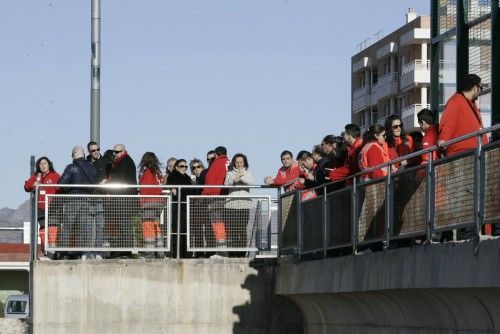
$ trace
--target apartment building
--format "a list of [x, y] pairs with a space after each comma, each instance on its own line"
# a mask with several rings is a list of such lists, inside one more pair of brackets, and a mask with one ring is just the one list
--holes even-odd
[[401, 117], [406, 128], [409, 129], [418, 127], [416, 114], [423, 108], [429, 107], [430, 71], [430, 43], [431, 33], [429, 16], [418, 16], [411, 7], [406, 15], [406, 24], [393, 32], [370, 45], [352, 57], [351, 61], [352, 69], [351, 92], [351, 121], [365, 131], [370, 125], [375, 123], [384, 124], [385, 119], [392, 114], [396, 114]]

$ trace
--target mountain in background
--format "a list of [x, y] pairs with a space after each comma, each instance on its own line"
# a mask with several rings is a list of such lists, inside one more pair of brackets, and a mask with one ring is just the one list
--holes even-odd
[[13, 209], [5, 207], [0, 210], [0, 227], [18, 227], [23, 225], [23, 222], [27, 222], [31, 220], [31, 213], [30, 202], [31, 201], [27, 200], [16, 209]]

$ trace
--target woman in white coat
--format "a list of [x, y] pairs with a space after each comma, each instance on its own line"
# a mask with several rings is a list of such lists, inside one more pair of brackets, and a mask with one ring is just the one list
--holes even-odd
[[[244, 248], [248, 247], [247, 236], [247, 228], [252, 201], [248, 196], [250, 195], [249, 188], [237, 188], [233, 189], [229, 189], [229, 196], [236, 197], [228, 199], [225, 205], [225, 221], [229, 229], [228, 247], [233, 248]], [[247, 167], [249, 167], [247, 158], [244, 154], [238, 153], [233, 158], [229, 169], [226, 175], [225, 185], [243, 186], [244, 185], [254, 185], [254, 180], [252, 174]], [[238, 197], [248, 197], [246, 198], [236, 198]]]

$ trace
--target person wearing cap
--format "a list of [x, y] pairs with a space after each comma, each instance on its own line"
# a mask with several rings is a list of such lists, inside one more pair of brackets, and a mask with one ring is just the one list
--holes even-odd
[[[473, 137], [447, 146], [445, 142], [450, 140], [479, 130], [483, 128], [483, 124], [481, 114], [476, 102], [483, 89], [481, 82], [481, 78], [475, 74], [468, 74], [459, 84], [460, 90], [450, 97], [446, 104], [440, 121], [437, 145], [449, 156], [461, 153], [473, 149], [477, 147], [477, 138]], [[483, 144], [487, 144], [487, 139], [486, 134], [482, 134], [482, 140]]]
[[[89, 248], [94, 246], [92, 233], [93, 229], [90, 213], [90, 202], [85, 197], [70, 197], [65, 200], [61, 238], [61, 247], [70, 247], [71, 243], [70, 239], [73, 234], [77, 235], [76, 246], [83, 247]], [[59, 184], [66, 185], [96, 184], [97, 176], [97, 170], [91, 162], [85, 159], [84, 148], [79, 145], [73, 148], [72, 153], [72, 163], [67, 166], [58, 181]], [[69, 194], [91, 194], [92, 188], [73, 187], [63, 188], [62, 186], [61, 190]], [[90, 252], [86, 252], [82, 255], [82, 259], [94, 258], [94, 254]]]

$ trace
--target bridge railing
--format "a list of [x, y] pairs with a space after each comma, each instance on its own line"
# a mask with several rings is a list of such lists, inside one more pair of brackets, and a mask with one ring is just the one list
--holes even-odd
[[[208, 186], [186, 185], [182, 186], [170, 185], [160, 186], [112, 185], [37, 185], [33, 199], [38, 198], [40, 194], [44, 196], [44, 210], [36, 210], [35, 220], [45, 232], [40, 235], [43, 240], [45, 253], [66, 252], [92, 252], [106, 254], [114, 252], [154, 253], [158, 256], [181, 257], [189, 256], [186, 252], [240, 252], [259, 254], [277, 253], [277, 221], [270, 219], [277, 216], [272, 214], [277, 209], [270, 195], [278, 190], [259, 186]], [[244, 196], [226, 195], [216, 196], [194, 195], [201, 192], [202, 188], [221, 188], [227, 191], [241, 189], [249, 190], [252, 194]], [[138, 190], [156, 188], [161, 195], [140, 195]]]
[[[318, 196], [312, 199], [303, 199], [301, 190], [280, 195], [281, 254], [295, 254], [300, 256], [307, 254], [317, 254], [325, 256], [331, 251], [356, 253], [359, 248], [387, 247], [403, 239], [410, 240], [429, 241], [438, 237], [440, 233], [464, 229], [464, 237], [481, 236], [484, 224], [500, 223], [500, 141], [494, 142], [483, 145], [481, 139], [483, 134], [499, 130], [500, 124], [450, 141], [445, 145], [456, 143], [477, 136], [478, 144], [475, 150], [432, 161], [432, 152], [439, 148], [436, 146], [422, 150], [363, 171], [340, 182], [329, 183], [313, 189]], [[365, 180], [364, 175], [374, 171], [424, 154], [429, 157], [429, 163], [403, 169], [379, 179]], [[340, 183], [347, 182], [348, 186], [341, 187]]]

